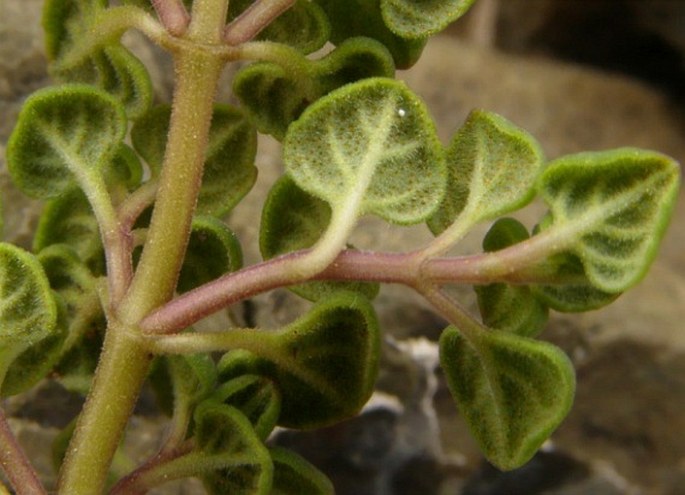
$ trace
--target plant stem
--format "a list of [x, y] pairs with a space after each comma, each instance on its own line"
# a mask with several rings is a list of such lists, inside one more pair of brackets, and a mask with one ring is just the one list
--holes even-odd
[[168, 142], [155, 206], [146, 244], [139, 264], [128, 291], [114, 312], [108, 312], [108, 326], [102, 352], [91, 390], [84, 407], [68, 450], [59, 483], [60, 493], [71, 495], [89, 495], [102, 492], [110, 464], [149, 368], [151, 357], [142, 345], [138, 336], [137, 323], [149, 311], [172, 298], [190, 233], [190, 226], [203, 172], [207, 139], [212, 116], [215, 91], [224, 62], [204, 46], [219, 43], [227, 6], [227, 0], [194, 0], [192, 20], [185, 38], [192, 41], [174, 53], [177, 78]]
[[177, 36], [182, 36], [187, 28], [190, 20], [188, 13], [182, 0], [152, 0], [152, 4], [155, 9], [160, 20], [170, 34]]
[[559, 283], [570, 283], [569, 278], [560, 279], [556, 272], [545, 270], [545, 266], [540, 264], [542, 260], [566, 247], [558, 238], [564, 234], [556, 234], [551, 230], [508, 248], [494, 252], [465, 256], [431, 259], [421, 262], [423, 251], [411, 253], [385, 253], [350, 250], [344, 250], [322, 271], [310, 277], [302, 276], [292, 270], [292, 265], [300, 265], [306, 260], [310, 250], [303, 250], [287, 254], [221, 277], [177, 298], [150, 314], [139, 323], [144, 332], [160, 334], [177, 332], [223, 308], [265, 291], [302, 282], [306, 280], [339, 280], [370, 281], [401, 284], [414, 288], [422, 284], [442, 285], [449, 283], [484, 284], [503, 282], [512, 284]]
[[146, 243], [130, 289], [121, 307], [120, 319], [134, 325], [151, 310], [169, 300], [173, 295], [189, 236], [191, 222], [200, 186], [217, 82], [224, 62], [200, 51], [193, 53], [182, 52], [176, 56], [177, 81], [167, 147], [154, 209]]
[[[47, 495], [46, 491], [43, 487], [35, 471], [15, 437], [12, 433], [3, 411], [0, 407], [0, 465], [17, 494], [18, 495]], [[2, 485], [0, 482], [0, 494], [2, 491]]]
[[137, 338], [121, 328], [116, 328], [110, 323], [105, 339], [103, 349], [90, 393], [79, 418], [73, 438], [67, 451], [59, 482], [59, 493], [74, 495], [90, 495], [102, 492], [107, 476], [110, 464], [118, 445], [138, 395], [140, 387], [147, 373], [151, 357], [141, 346]]
[[296, 0], [257, 0], [225, 28], [224, 41], [231, 45], [237, 45], [253, 39], [257, 34], [271, 23], [276, 18], [295, 4]]

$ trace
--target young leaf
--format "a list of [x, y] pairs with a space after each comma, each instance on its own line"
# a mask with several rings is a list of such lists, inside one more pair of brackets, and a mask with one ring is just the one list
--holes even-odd
[[227, 494], [236, 495], [268, 495], [272, 486], [273, 465], [268, 451], [254, 431], [248, 419], [234, 407], [208, 401], [199, 405], [195, 413], [195, 437], [201, 452], [200, 460], [197, 464], [198, 470], [202, 475], [204, 485], [210, 494], [219, 495]]
[[565, 417], [573, 400], [575, 381], [572, 364], [561, 350], [550, 344], [495, 330], [482, 332], [474, 338], [465, 339], [455, 327], [448, 327], [443, 333], [440, 340], [441, 363], [451, 392], [474, 437], [488, 460], [500, 469], [509, 470], [525, 464]]
[[496, 114], [482, 111], [473, 111], [455, 135], [447, 151], [447, 162], [449, 174], [446, 193], [440, 207], [427, 223], [433, 233], [439, 234], [458, 220], [472, 225], [483, 220], [492, 219], [522, 207], [535, 196], [535, 181], [543, 165], [542, 152], [533, 137]]
[[[330, 25], [324, 12], [317, 4], [306, 0], [297, 0], [292, 6], [278, 17], [257, 35], [256, 39], [289, 45], [305, 54], [309, 54], [323, 47], [330, 35]], [[232, 0], [229, 4], [228, 20], [233, 20], [255, 1], [251, 0]]]
[[217, 387], [210, 400], [232, 406], [241, 411], [250, 421], [257, 435], [265, 441], [277, 423], [281, 408], [281, 394], [271, 379], [255, 375], [243, 375], [232, 379]]
[[672, 212], [680, 181], [678, 164], [671, 159], [655, 152], [628, 148], [610, 151], [582, 153], [561, 158], [550, 163], [538, 182], [539, 193], [550, 206], [553, 224], [542, 235], [554, 233], [556, 246], [564, 246], [581, 261], [586, 275], [593, 286], [603, 292], [616, 293], [624, 291], [641, 280], [655, 256]]
[[34, 256], [11, 244], [0, 243], [0, 386], [2, 386], [8, 367], [24, 351], [59, 332], [57, 326], [58, 308], [43, 269]]
[[[147, 111], [152, 101], [152, 85], [145, 66], [116, 40], [124, 32], [123, 28], [104, 44], [100, 43], [92, 43], [91, 33], [97, 29], [97, 24], [102, 20], [99, 14], [103, 13], [108, 2], [104, 0], [48, 0], [43, 11], [43, 24], [46, 35], [46, 48], [48, 57], [52, 63], [51, 72], [54, 78], [62, 82], [83, 83], [98, 87], [118, 99], [124, 106], [129, 117], [135, 119]], [[78, 49], [83, 59], [65, 66], [63, 61]]]
[[40, 90], [27, 99], [8, 143], [7, 154], [8, 168], [13, 179], [23, 192], [33, 197], [45, 199], [59, 196], [72, 187], [79, 177], [93, 173], [108, 165], [117, 151], [127, 129], [127, 120], [123, 110], [115, 99], [103, 92], [88, 86], [78, 85], [68, 85]]
[[319, 60], [311, 61], [303, 57], [296, 63], [284, 65], [268, 62], [251, 64], [236, 75], [233, 86], [234, 92], [252, 117], [261, 132], [270, 134], [282, 141], [290, 123], [297, 119], [307, 106], [325, 94], [346, 84], [370, 77], [394, 77], [395, 68], [391, 56], [385, 47], [374, 40], [363, 38], [347, 39], [329, 54]]
[[105, 270], [104, 253], [101, 241], [97, 222], [87, 199], [81, 190], [74, 188], [47, 203], [40, 217], [33, 242], [33, 251], [38, 252], [53, 244], [64, 244], [72, 247], [82, 262], [86, 264], [94, 275], [104, 274]]
[[332, 424], [355, 415], [370, 397], [378, 369], [379, 339], [378, 326], [372, 305], [360, 295], [355, 293], [338, 293], [317, 304], [309, 313], [282, 330], [275, 332], [260, 332], [255, 334], [255, 340], [259, 339], [259, 356], [246, 351], [233, 351], [224, 356], [219, 365], [220, 380], [224, 381], [245, 374], [253, 374], [271, 377], [277, 383], [282, 395], [282, 406], [279, 424], [290, 428], [314, 428]]
[[43, 26], [45, 33], [46, 51], [49, 58], [54, 60], [64, 56], [79, 39], [78, 34], [82, 33], [84, 20], [107, 7], [108, 0], [46, 0], [43, 12]]
[[[257, 174], [257, 170], [254, 164], [256, 154], [257, 140], [256, 130], [241, 110], [229, 105], [216, 105], [214, 111], [211, 124], [201, 190], [198, 200], [197, 213], [203, 215], [222, 216], [226, 214], [247, 194], [254, 184]], [[169, 105], [161, 105], [153, 108], [135, 123], [131, 132], [133, 146], [149, 166], [153, 177], [158, 176], [162, 166], [169, 127], [171, 109]]]
[[396, 66], [400, 69], [408, 69], [417, 61], [427, 41], [425, 38], [407, 39], [397, 35], [386, 25], [381, 12], [381, 0], [314, 0], [321, 6], [328, 16], [331, 26], [331, 42], [338, 44], [349, 38], [362, 36], [375, 39], [385, 45], [392, 55]]
[[394, 33], [403, 38], [416, 39], [422, 39], [437, 33], [466, 13], [466, 12], [476, 0], [381, 0], [382, 15], [386, 24]]
[[334, 216], [351, 217], [366, 213], [373, 213], [391, 222], [406, 224], [421, 222], [431, 215], [442, 199], [446, 178], [442, 149], [437, 137], [435, 128], [424, 105], [403, 83], [388, 79], [374, 78], [351, 84], [332, 92], [309, 107], [298, 121], [290, 126], [284, 144], [284, 160], [287, 172], [300, 188], [330, 204]]
[[[287, 176], [283, 176], [274, 184], [263, 206], [260, 230], [260, 249], [264, 258], [269, 259], [290, 252], [311, 247], [321, 236], [330, 222], [331, 210], [327, 203], [303, 191]], [[324, 298], [339, 290], [359, 291], [371, 300], [378, 294], [380, 286], [376, 283], [350, 282], [306, 282], [289, 288], [302, 297], [314, 301]]]
[[[479, 307], [483, 322], [486, 326], [528, 337], [534, 337], [542, 330], [547, 320], [548, 312], [547, 306], [541, 302], [527, 286], [517, 286], [499, 283], [475, 287]], [[483, 247], [486, 252], [493, 252], [510, 246], [529, 238], [526, 228], [519, 222], [512, 218], [503, 218], [495, 222], [485, 237], [483, 243]]]
[[192, 228], [186, 255], [181, 269], [177, 288], [179, 292], [186, 292], [204, 283], [211, 281], [229, 272], [238, 270], [242, 265], [242, 251], [236, 235], [221, 221], [211, 216], [198, 216], [193, 219]]
[[334, 495], [335, 491], [331, 482], [324, 474], [303, 458], [295, 453], [283, 448], [276, 447], [269, 449], [274, 466], [273, 485], [271, 495]]

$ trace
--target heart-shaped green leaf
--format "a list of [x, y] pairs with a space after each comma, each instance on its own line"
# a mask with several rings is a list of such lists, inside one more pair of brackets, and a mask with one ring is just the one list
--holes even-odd
[[340, 292], [318, 303], [309, 313], [280, 331], [255, 333], [255, 341], [259, 346], [254, 348], [259, 355], [240, 350], [228, 353], [219, 364], [220, 379], [224, 381], [245, 374], [253, 374], [271, 377], [276, 383], [282, 393], [282, 406], [279, 424], [287, 427], [298, 428], [314, 428], [332, 424], [355, 415], [370, 397], [378, 370], [379, 339], [378, 326], [371, 304], [360, 294]]
[[[254, 164], [257, 146], [257, 137], [256, 130], [241, 110], [229, 105], [215, 105], [209, 135], [202, 184], [198, 200], [197, 212], [201, 215], [224, 216], [247, 194], [254, 184], [258, 172]], [[155, 107], [135, 123], [130, 134], [134, 147], [147, 163], [153, 176], [158, 176], [162, 166], [169, 128], [171, 109], [167, 104]]]
[[680, 183], [679, 167], [671, 158], [654, 152], [629, 148], [610, 151], [583, 153], [560, 158], [550, 164], [540, 178], [538, 185], [540, 195], [551, 206], [552, 224], [542, 235], [553, 235], [559, 251], [566, 249], [581, 260], [586, 275], [593, 286], [603, 292], [616, 293], [624, 291], [641, 280], [655, 256], [671, 215]]
[[311, 61], [303, 57], [295, 63], [283, 65], [267, 62], [253, 64], [240, 71], [236, 76], [233, 87], [234, 91], [261, 131], [282, 140], [290, 123], [297, 119], [308, 106], [326, 93], [346, 84], [370, 77], [393, 77], [395, 70], [391, 55], [384, 46], [374, 40], [363, 38], [347, 39], [334, 50], [320, 60]]
[[[321, 48], [326, 42], [330, 35], [330, 25], [324, 12], [317, 4], [307, 0], [297, 0], [289, 9], [284, 12], [259, 33], [256, 39], [285, 44], [293, 47], [306, 54], [311, 53]], [[230, 0], [228, 16], [230, 21], [236, 18], [248, 7], [253, 4], [254, 0]]]
[[208, 401], [199, 405], [195, 413], [195, 437], [201, 453], [201, 460], [198, 465], [204, 472], [202, 477], [204, 485], [210, 494], [219, 495], [229, 494], [234, 495], [266, 495], [270, 493], [273, 473], [273, 465], [268, 451], [254, 431], [248, 419], [237, 409], [227, 405]]
[[422, 39], [437, 33], [466, 13], [475, 0], [381, 0], [382, 15], [386, 24], [394, 33], [403, 38], [416, 39]]
[[397, 35], [385, 24], [381, 9], [381, 0], [315, 0], [323, 9], [328, 16], [331, 26], [331, 42], [338, 44], [349, 38], [361, 36], [375, 39], [385, 45], [392, 55], [396, 66], [400, 69], [408, 69], [417, 61], [426, 43], [426, 38], [407, 39]]
[[[28, 347], [14, 357], [3, 356], [2, 345], [0, 346], [0, 397], [8, 397], [22, 393], [30, 389], [52, 372], [62, 355], [64, 345], [68, 336], [67, 325], [66, 306], [58, 293], [52, 293], [56, 304], [58, 316], [54, 330], [47, 336], [35, 344]], [[7, 366], [3, 382], [1, 376], [4, 371]]]
[[232, 379], [217, 387], [210, 400], [233, 406], [242, 412], [250, 421], [257, 435], [265, 441], [277, 423], [281, 408], [281, 394], [271, 379], [255, 375], [243, 375]]
[[447, 151], [447, 163], [449, 174], [446, 193], [439, 209], [428, 223], [432, 232], [439, 234], [457, 221], [471, 225], [484, 220], [492, 219], [522, 207], [534, 197], [536, 179], [543, 165], [542, 153], [534, 138], [498, 115], [482, 111], [473, 111], [454, 137]]
[[[529, 287], [498, 283], [475, 287], [480, 311], [484, 324], [488, 327], [510, 332], [523, 336], [533, 337], [542, 330], [547, 320], [548, 312], [547, 306], [536, 297]], [[529, 238], [526, 227], [516, 220], [511, 218], [503, 218], [495, 222], [485, 237], [483, 243], [483, 247], [486, 252], [493, 252], [514, 245]]]
[[116, 100], [107, 94], [91, 87], [82, 85], [68, 85], [44, 89], [33, 94], [26, 102], [19, 116], [17, 124], [8, 142], [7, 155], [8, 168], [15, 183], [29, 196], [45, 199], [58, 196], [71, 188], [81, 177], [97, 172], [110, 163], [127, 131], [127, 120], [122, 108]]
[[389, 79], [375, 78], [351, 84], [332, 92], [309, 107], [298, 121], [290, 126], [284, 144], [284, 160], [287, 172], [301, 189], [331, 204], [334, 221], [339, 216], [347, 219], [366, 213], [373, 213], [391, 222], [409, 224], [421, 222], [431, 215], [442, 199], [446, 178], [442, 148], [438, 140], [434, 125], [423, 103], [401, 82]]
[[572, 403], [575, 387], [575, 380], [572, 364], [562, 351], [549, 343], [536, 341], [507, 332], [495, 331], [482, 331], [466, 340], [455, 327], [448, 327], [443, 333], [440, 340], [441, 363], [451, 392], [474, 437], [488, 460], [500, 469], [509, 470], [525, 464], [565, 417]]
[[[62, 82], [83, 83], [98, 87], [117, 98], [124, 106], [129, 117], [135, 119], [147, 111], [152, 101], [152, 85], [145, 66], [130, 52], [117, 41], [125, 29], [124, 27], [104, 43], [94, 43], [90, 34], [97, 31], [97, 26], [103, 19], [108, 2], [104, 0], [47, 0], [43, 13], [43, 24], [46, 35], [46, 48], [48, 57], [52, 63], [51, 71], [54, 78]], [[65, 66], [63, 61], [76, 51], [80, 51], [81, 59]]]
[[179, 292], [185, 292], [217, 278], [229, 272], [238, 270], [242, 265], [242, 251], [238, 240], [234, 233], [221, 221], [215, 217], [205, 216], [198, 216], [193, 219], [191, 234], [185, 258], [181, 270], [177, 287]]
[[17, 247], [7, 243], [0, 243], [0, 386], [2, 386], [7, 370], [14, 360], [26, 350], [57, 333], [58, 308], [46, 277], [41, 265], [33, 255]]
[[[330, 222], [331, 212], [327, 203], [303, 191], [287, 175], [281, 177], [273, 186], [264, 204], [260, 229], [260, 250], [266, 260], [282, 254], [311, 247], [321, 236]], [[290, 287], [296, 294], [313, 301], [327, 297], [332, 293], [340, 290], [359, 291], [371, 300], [378, 294], [380, 286], [376, 283], [350, 282], [308, 282]]]
[[80, 189], [72, 189], [47, 203], [40, 217], [33, 242], [33, 250], [38, 252], [53, 244], [65, 244], [72, 247], [80, 259], [86, 264], [93, 274], [98, 275], [105, 273], [104, 253], [100, 237], [98, 224], [87, 199]]
[[278, 447], [270, 448], [270, 452], [274, 466], [273, 483], [271, 495], [334, 495], [335, 491], [331, 482], [324, 474], [303, 458], [290, 450]]

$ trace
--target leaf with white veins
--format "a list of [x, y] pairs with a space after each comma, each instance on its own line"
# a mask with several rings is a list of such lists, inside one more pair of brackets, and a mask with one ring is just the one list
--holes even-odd
[[309, 107], [298, 121], [291, 125], [284, 141], [284, 160], [288, 175], [305, 191], [328, 202], [333, 210], [332, 225], [342, 217], [342, 222], [353, 222], [360, 214], [373, 213], [393, 223], [412, 224], [425, 220], [439, 204], [445, 187], [446, 175], [442, 150], [433, 124], [423, 103], [402, 83], [391, 79], [375, 78], [351, 84], [332, 92]]
[[572, 253], [580, 259], [588, 279], [596, 288], [609, 293], [622, 292], [639, 282], [652, 262], [671, 215], [680, 183], [680, 173], [677, 163], [665, 155], [649, 151], [629, 148], [602, 152], [589, 152], [563, 157], [552, 162], [541, 176], [538, 184], [539, 194], [551, 207], [552, 225], [540, 235], [549, 235], [552, 249]]

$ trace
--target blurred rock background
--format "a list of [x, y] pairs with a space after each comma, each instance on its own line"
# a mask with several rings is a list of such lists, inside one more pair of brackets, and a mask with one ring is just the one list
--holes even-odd
[[[484, 463], [459, 417], [436, 363], [437, 348], [434, 343], [445, 323], [407, 289], [386, 286], [376, 303], [386, 336], [379, 390], [361, 417], [327, 430], [309, 433], [283, 432], [275, 441], [299, 450], [333, 477], [340, 495], [453, 495], [618, 494], [675, 495], [685, 493], [685, 249], [685, 203], [681, 195], [676, 214], [659, 256], [646, 280], [605, 309], [581, 315], [554, 315], [543, 337], [561, 346], [576, 363], [578, 379], [577, 399], [571, 414], [539, 455], [525, 467], [503, 475]], [[446, 141], [474, 107], [498, 112], [538, 137], [549, 158], [584, 150], [596, 150], [629, 145], [659, 150], [685, 163], [685, 2], [678, 0], [479, 0], [469, 13], [441, 36], [431, 40], [418, 66], [400, 75], [426, 100]], [[48, 84], [40, 27], [41, 0], [0, 0], [0, 180], [5, 220], [5, 239], [28, 246], [38, 206], [19, 195], [9, 184], [3, 162], [4, 146], [21, 103], [33, 90]], [[13, 426], [49, 482], [55, 478], [49, 467], [48, 442], [78, 409], [78, 400], [64, 395], [58, 385], [47, 383], [38, 392], [6, 402]], [[255, 217], [264, 194], [279, 172], [278, 143], [261, 140], [259, 184], [228, 221], [241, 236], [248, 261], [257, 261]], [[236, 309], [260, 325], [273, 326], [287, 322], [308, 306], [285, 291], [276, 291]], [[396, 229], [365, 219], [354, 241], [362, 247], [406, 248], [428, 238], [426, 228]], [[131, 453], [151, 454], [164, 431], [159, 415], [143, 400], [129, 435]], [[161, 99], [168, 99], [172, 88], [168, 60], [133, 35], [127, 39], [149, 66]], [[201, 493], [196, 483], [169, 486], [158, 493]], [[483, 229], [467, 240], [462, 250], [478, 251]], [[541, 212], [535, 205], [521, 217], [531, 225]], [[230, 76], [228, 72], [221, 96], [227, 98]], [[473, 301], [469, 289], [462, 296]]]

